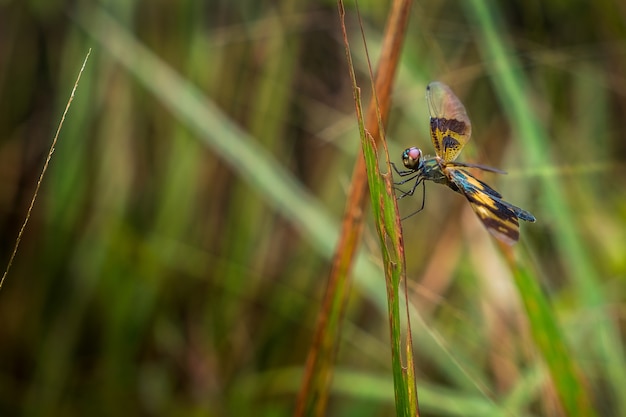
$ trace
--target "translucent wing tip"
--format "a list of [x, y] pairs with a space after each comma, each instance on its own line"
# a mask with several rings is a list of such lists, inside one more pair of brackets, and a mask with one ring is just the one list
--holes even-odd
[[[487, 228], [487, 229], [495, 238], [504, 243], [510, 246], [512, 246], [517, 243], [517, 242], [519, 238], [519, 232], [518, 232], [513, 236], [501, 232], [495, 229], [491, 228]], [[511, 233], [511, 231], [508, 232]]]

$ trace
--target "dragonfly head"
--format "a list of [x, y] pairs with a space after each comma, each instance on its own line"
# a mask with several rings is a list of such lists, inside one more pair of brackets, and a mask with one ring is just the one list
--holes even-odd
[[404, 150], [402, 154], [402, 160], [404, 165], [407, 169], [416, 171], [422, 168], [423, 162], [422, 154], [421, 150], [415, 147], [411, 147]]

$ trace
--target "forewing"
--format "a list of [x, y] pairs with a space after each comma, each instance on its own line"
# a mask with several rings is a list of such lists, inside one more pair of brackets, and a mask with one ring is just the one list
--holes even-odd
[[488, 230], [494, 237], [507, 244], [511, 245], [517, 242], [519, 238], [519, 223], [517, 211], [528, 213], [502, 200], [500, 194], [484, 183], [474, 177], [466, 171], [454, 168], [446, 168], [446, 174], [450, 180], [455, 184], [468, 200], [472, 208]]
[[469, 141], [471, 134], [471, 123], [467, 115], [465, 108], [461, 102], [447, 85], [436, 81], [431, 83], [427, 86], [426, 97], [431, 117], [430, 121], [431, 133], [431, 137], [436, 153], [445, 163], [453, 161], [461, 151], [464, 145]]

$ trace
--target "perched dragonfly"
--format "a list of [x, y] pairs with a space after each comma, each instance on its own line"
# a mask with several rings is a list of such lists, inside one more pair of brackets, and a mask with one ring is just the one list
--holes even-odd
[[440, 82], [431, 82], [426, 88], [426, 97], [430, 113], [430, 122], [431, 138], [436, 153], [436, 157], [424, 157], [420, 149], [413, 147], [407, 149], [401, 154], [405, 170], [399, 170], [393, 165], [396, 172], [405, 179], [394, 184], [401, 185], [411, 181], [415, 181], [411, 189], [401, 194], [398, 198], [412, 195], [421, 183], [423, 188], [422, 206], [416, 213], [424, 208], [424, 179], [445, 185], [466, 197], [474, 211], [491, 234], [504, 243], [511, 245], [519, 240], [519, 219], [531, 222], [536, 220], [532, 214], [503, 200], [501, 194], [469, 173], [463, 167], [480, 169], [491, 172], [505, 173], [497, 169], [481, 165], [458, 162], [454, 162], [464, 146], [469, 140], [471, 135], [471, 124], [464, 106], [448, 86]]

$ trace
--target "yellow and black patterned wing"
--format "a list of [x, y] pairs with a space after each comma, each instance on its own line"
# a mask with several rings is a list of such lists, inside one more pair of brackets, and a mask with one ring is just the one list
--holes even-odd
[[465, 144], [469, 141], [471, 134], [471, 124], [464, 107], [461, 102], [447, 85], [443, 83], [435, 81], [430, 83], [427, 87], [426, 96], [431, 118], [430, 120], [431, 138], [437, 155], [446, 163], [455, 160]]
[[445, 173], [448, 178], [468, 200], [473, 209], [490, 233], [499, 240], [507, 244], [511, 245], [517, 242], [519, 238], [519, 219], [531, 222], [535, 222], [535, 217], [530, 213], [503, 200], [499, 193], [483, 182], [474, 177], [466, 171], [457, 168], [447, 167]]

